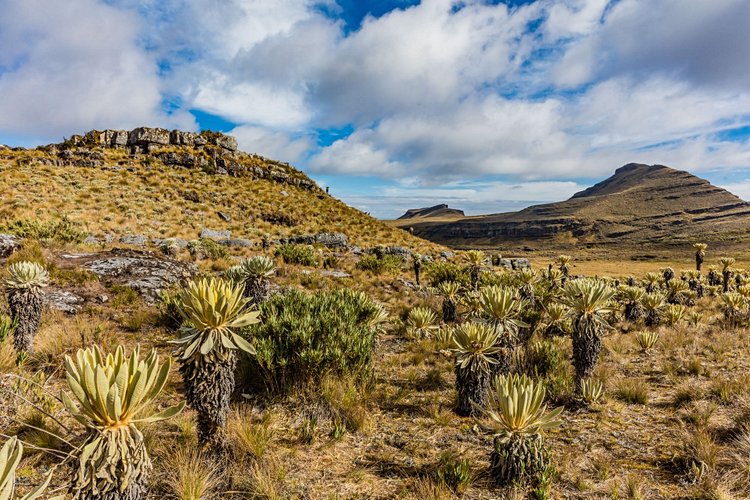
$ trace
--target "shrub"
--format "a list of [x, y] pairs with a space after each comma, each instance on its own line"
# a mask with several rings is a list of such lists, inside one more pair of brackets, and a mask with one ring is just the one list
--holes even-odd
[[431, 286], [436, 287], [441, 283], [447, 281], [457, 282], [466, 287], [470, 282], [470, 278], [468, 270], [465, 268], [456, 264], [448, 262], [431, 262], [426, 267], [426, 275], [428, 276]]
[[201, 259], [205, 258], [210, 259], [220, 259], [228, 257], [228, 252], [226, 248], [215, 241], [207, 238], [201, 238], [199, 239], [190, 241], [187, 248], [193, 258], [197, 259]]
[[356, 265], [357, 269], [369, 271], [376, 275], [380, 275], [387, 272], [393, 273], [399, 271], [404, 260], [398, 255], [384, 255], [380, 260], [374, 255], [365, 255]]
[[318, 266], [318, 256], [314, 248], [310, 245], [288, 244], [282, 244], [275, 250], [275, 255], [281, 257], [285, 264], [311, 266]]
[[80, 243], [86, 238], [87, 233], [79, 228], [79, 225], [65, 216], [58, 220], [38, 221], [40, 220], [19, 219], [6, 224], [2, 228], [2, 230], [20, 237], [39, 240], [50, 240], [62, 243]]
[[327, 374], [359, 378], [367, 374], [370, 368], [372, 351], [379, 323], [383, 318], [383, 309], [363, 294], [346, 289], [342, 289], [309, 295], [296, 290], [290, 290], [273, 296], [260, 307], [263, 322], [243, 330], [243, 334], [255, 348], [256, 355], [248, 359], [248, 373], [271, 394], [283, 394], [307, 384], [318, 386]]

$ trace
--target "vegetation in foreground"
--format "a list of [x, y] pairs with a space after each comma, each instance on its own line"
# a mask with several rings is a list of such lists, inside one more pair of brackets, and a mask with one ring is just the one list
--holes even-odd
[[[23, 442], [24, 452], [4, 452], [7, 482], [23, 493], [94, 498], [169, 498], [407, 497], [418, 498], [577, 497], [740, 498], [749, 495], [750, 355], [746, 332], [749, 320], [747, 274], [728, 258], [716, 264], [704, 247], [701, 270], [654, 269], [652, 276], [576, 277], [576, 259], [565, 256], [541, 270], [505, 270], [490, 266], [491, 257], [477, 252], [444, 260], [438, 255], [419, 255], [422, 286], [414, 284], [414, 261], [385, 255], [387, 266], [358, 265], [365, 258], [349, 252], [315, 249], [321, 260], [353, 277], [329, 278], [310, 265], [286, 263], [273, 245], [245, 261], [219, 256], [196, 261], [203, 275], [149, 305], [128, 289], [109, 286], [60, 263], [60, 242], [27, 240], [3, 265], [8, 301], [21, 282], [40, 284], [33, 293], [43, 296], [46, 288], [77, 286], [112, 296], [107, 303], [91, 302], [75, 316], [44, 309], [30, 349], [13, 343], [17, 331], [37, 316], [11, 307], [0, 320], [3, 410], [0, 422], [8, 450]], [[175, 252], [179, 259], [195, 259], [187, 249]]]

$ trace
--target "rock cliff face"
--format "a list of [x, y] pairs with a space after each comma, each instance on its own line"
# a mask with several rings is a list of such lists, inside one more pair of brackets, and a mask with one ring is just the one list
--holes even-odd
[[616, 170], [614, 175], [562, 202], [533, 206], [517, 212], [463, 218], [454, 222], [426, 222], [411, 223], [415, 234], [436, 242], [458, 246], [493, 245], [511, 242], [540, 242], [553, 239], [561, 234], [587, 244], [648, 245], [668, 245], [700, 240], [714, 241], [723, 240], [750, 239], [750, 205], [731, 193], [689, 173], [660, 165], [628, 164]]
[[306, 176], [286, 163], [274, 161], [255, 154], [240, 152], [235, 137], [213, 132], [196, 133], [156, 128], [140, 127], [130, 131], [122, 130], [95, 130], [82, 135], [73, 135], [63, 143], [37, 147], [48, 155], [36, 159], [39, 163], [64, 166], [107, 167], [105, 149], [120, 150], [132, 156], [147, 155], [169, 167], [197, 169], [220, 175], [245, 176], [272, 180], [281, 183], [293, 185], [309, 190], [318, 190], [317, 185]]
[[449, 208], [448, 204], [440, 204], [432, 207], [413, 209], [407, 210], [407, 212], [399, 218], [400, 220], [404, 219], [423, 218], [452, 217], [463, 217], [465, 213], [461, 210]]

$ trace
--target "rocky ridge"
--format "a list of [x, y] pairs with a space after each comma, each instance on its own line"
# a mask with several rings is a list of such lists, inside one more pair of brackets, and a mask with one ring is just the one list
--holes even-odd
[[[201, 170], [218, 175], [243, 176], [270, 180], [312, 191], [321, 190], [311, 179], [287, 163], [275, 161], [256, 154], [239, 151], [237, 141], [234, 137], [215, 132], [204, 131], [199, 133], [146, 127], [141, 127], [131, 130], [93, 130], [81, 135], [73, 135], [62, 143], [50, 144], [36, 149], [47, 154], [36, 159], [38, 163], [47, 165], [110, 168], [115, 167], [109, 164], [103, 150], [108, 149], [120, 150], [134, 157], [144, 155], [159, 161], [169, 167]], [[9, 151], [14, 151], [22, 148], [4, 148]], [[4, 149], [0, 149], [1, 158]]]

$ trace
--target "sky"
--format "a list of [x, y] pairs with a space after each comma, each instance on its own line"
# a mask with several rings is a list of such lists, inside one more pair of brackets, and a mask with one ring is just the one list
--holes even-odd
[[394, 218], [410, 208], [446, 203], [472, 214], [513, 211], [535, 203], [563, 200], [629, 162], [668, 165], [701, 176], [750, 200], [750, 3], [746, 0], [70, 0], [0, 0], [0, 144], [29, 147], [54, 142], [93, 129], [154, 126], [187, 130], [214, 129], [236, 136], [242, 149], [294, 164], [340, 199], [377, 217]]

